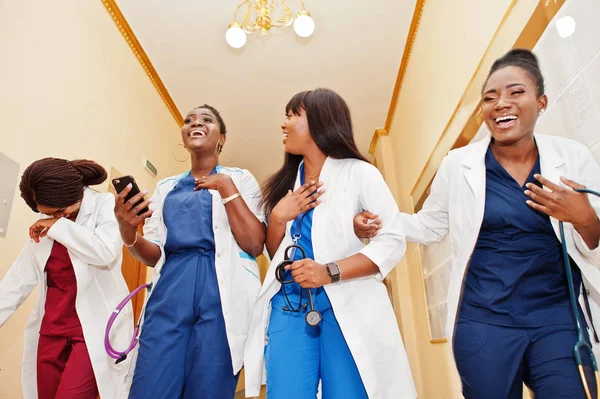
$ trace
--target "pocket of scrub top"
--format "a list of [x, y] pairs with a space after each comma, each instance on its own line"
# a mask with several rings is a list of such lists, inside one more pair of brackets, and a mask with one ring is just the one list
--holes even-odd
[[456, 326], [454, 337], [453, 347], [456, 354], [473, 355], [477, 353], [487, 342], [487, 331], [483, 324], [474, 322], [467, 320], [459, 320]]

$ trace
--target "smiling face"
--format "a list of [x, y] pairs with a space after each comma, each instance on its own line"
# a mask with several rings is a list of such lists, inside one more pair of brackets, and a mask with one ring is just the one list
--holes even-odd
[[515, 66], [507, 66], [493, 72], [489, 77], [483, 90], [483, 118], [492, 136], [497, 143], [505, 145], [511, 145], [527, 137], [532, 137], [538, 115], [547, 105], [547, 99], [545, 95], [537, 96], [538, 89], [533, 78], [525, 69]]
[[282, 130], [284, 148], [287, 153], [298, 155], [303, 155], [310, 146], [315, 144], [310, 132], [305, 109], [299, 109], [299, 115], [294, 114], [291, 110], [286, 110], [286, 118], [281, 126]]
[[204, 149], [207, 151], [216, 151], [217, 145], [219, 141], [223, 144], [226, 136], [221, 133], [221, 128], [215, 115], [211, 110], [204, 108], [197, 108], [190, 111], [185, 118], [184, 123], [181, 129], [182, 141], [185, 147], [190, 151], [195, 151]]

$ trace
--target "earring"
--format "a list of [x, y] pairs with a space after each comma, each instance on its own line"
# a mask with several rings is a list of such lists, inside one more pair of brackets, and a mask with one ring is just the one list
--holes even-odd
[[539, 112], [540, 115], [544, 114], [545, 110], [546, 109], [541, 109]]
[[172, 149], [172, 156], [176, 161], [181, 162], [185, 162], [187, 161], [189, 157], [189, 153], [185, 152], [188, 154], [184, 158], [180, 156], [176, 156], [175, 152], [176, 148], [180, 146], [184, 148], [182, 149], [185, 149], [185, 146], [181, 143], [174, 145]]

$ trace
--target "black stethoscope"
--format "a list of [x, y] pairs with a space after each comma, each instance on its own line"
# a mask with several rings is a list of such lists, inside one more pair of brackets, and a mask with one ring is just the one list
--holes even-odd
[[[297, 307], [292, 306], [286, 291], [285, 285], [296, 282], [292, 277], [290, 280], [285, 280], [285, 267], [292, 264], [294, 261], [296, 250], [300, 250], [302, 257], [298, 260], [306, 258], [306, 252], [301, 246], [297, 244], [301, 236], [302, 235], [296, 234], [293, 238], [294, 244], [288, 246], [284, 252], [284, 260], [275, 268], [275, 276], [278, 282], [282, 283], [282, 288], [287, 304], [288, 302], [289, 308], [283, 308], [292, 312], [299, 312], [306, 308], [306, 304], [302, 305], [302, 293], [304, 289], [300, 287], [300, 296], [299, 303]], [[322, 319], [322, 315], [314, 307], [313, 299], [311, 289], [308, 289], [308, 297], [310, 310], [306, 314], [305, 319], [307, 324], [312, 327], [317, 327], [320, 323]], [[298, 230], [300, 230], [302, 221], [307, 212], [305, 212], [296, 218], [296, 225]], [[291, 257], [288, 252], [292, 251]]]

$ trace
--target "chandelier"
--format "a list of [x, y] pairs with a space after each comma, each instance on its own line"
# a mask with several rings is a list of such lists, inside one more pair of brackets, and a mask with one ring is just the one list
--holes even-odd
[[[293, 22], [295, 32], [302, 37], [308, 37], [313, 33], [315, 25], [310, 13], [305, 9], [303, 0], [300, 0], [302, 8], [294, 17], [291, 8], [287, 5], [286, 0], [245, 0], [238, 5], [234, 12], [233, 22], [230, 24], [226, 33], [226, 40], [229, 45], [234, 48], [240, 48], [246, 43], [247, 35], [258, 32], [264, 37], [271, 28], [289, 27]], [[241, 10], [244, 10], [241, 22], [237, 21]]]

